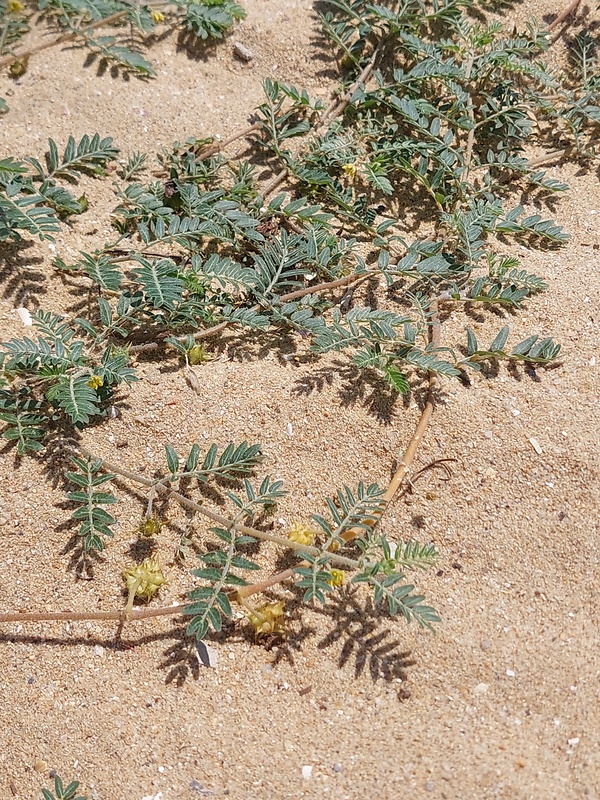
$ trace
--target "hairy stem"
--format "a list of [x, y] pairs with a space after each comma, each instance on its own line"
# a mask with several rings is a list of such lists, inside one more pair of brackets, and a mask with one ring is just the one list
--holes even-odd
[[[164, 484], [148, 478], [123, 468], [119, 465], [102, 459], [102, 469], [153, 489], [160, 494], [173, 498], [183, 507], [201, 515], [229, 530], [234, 530], [258, 539], [275, 543], [293, 550], [317, 555], [321, 552], [319, 548], [300, 544], [289, 539], [244, 525], [232, 519], [219, 514], [195, 502]], [[351, 569], [355, 569], [359, 566], [357, 561], [341, 556], [336, 555], [332, 558], [338, 563]], [[85, 457], [96, 460], [101, 458], [77, 443], [74, 448]]]

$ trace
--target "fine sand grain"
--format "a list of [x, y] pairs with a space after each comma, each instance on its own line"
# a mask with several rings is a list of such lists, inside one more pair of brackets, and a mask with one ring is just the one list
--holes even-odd
[[[288, 601], [290, 635], [285, 646], [269, 651], [253, 644], [240, 623], [216, 642], [218, 669], [192, 669], [180, 619], [164, 618], [128, 624], [118, 645], [113, 622], [5, 624], [0, 632], [2, 703], [0, 707], [0, 799], [37, 800], [51, 770], [82, 783], [83, 792], [95, 800], [184, 800], [202, 796], [246, 800], [445, 798], [449, 800], [593, 800], [600, 797], [600, 760], [598, 544], [600, 239], [600, 191], [596, 169], [565, 163], [548, 166], [549, 176], [568, 182], [572, 189], [552, 213], [573, 237], [563, 249], [536, 253], [513, 247], [527, 269], [544, 277], [550, 288], [509, 319], [514, 336], [549, 334], [562, 344], [562, 367], [531, 376], [501, 369], [495, 379], [475, 378], [471, 387], [443, 380], [435, 417], [417, 457], [416, 469], [438, 458], [456, 458], [451, 481], [430, 470], [386, 513], [385, 530], [392, 535], [434, 542], [442, 554], [438, 568], [416, 580], [443, 618], [436, 636], [382, 614], [364, 613], [365, 594], [343, 590], [323, 610], [299, 607], [288, 588], [275, 593]], [[266, 457], [265, 472], [281, 478], [291, 492], [277, 513], [282, 520], [307, 519], [338, 486], [364, 480], [386, 484], [395, 459], [409, 440], [419, 412], [416, 401], [387, 408], [367, 388], [361, 391], [340, 367], [344, 360], [291, 359], [227, 334], [202, 372], [203, 397], [191, 391], [175, 359], [139, 359], [140, 382], [120, 397], [121, 416], [83, 433], [86, 447], [125, 466], [151, 475], [168, 440], [182, 452], [196, 442], [261, 441]], [[243, 0], [249, 15], [229, 39], [192, 60], [169, 35], [150, 50], [159, 78], [150, 82], [99, 75], [80, 49], [51, 49], [31, 59], [29, 70], [16, 84], [0, 77], [0, 96], [6, 96], [12, 111], [0, 121], [0, 156], [42, 156], [49, 136], [60, 142], [94, 132], [112, 136], [125, 155], [135, 150], [153, 151], [189, 136], [228, 135], [244, 126], [261, 97], [261, 80], [271, 75], [328, 100], [336, 73], [330, 50], [322, 47], [311, 0]], [[123, 605], [121, 570], [131, 562], [143, 500], [122, 490], [118, 530], [89, 581], [77, 580], [66, 547], [70, 534], [59, 475], [30, 457], [17, 463], [9, 452], [0, 461], [0, 605], [3, 610], [103, 610]], [[52, 270], [49, 244], [32, 243], [21, 249], [4, 246], [0, 252], [0, 327], [3, 340], [23, 334], [17, 306], [67, 313], [75, 298]], [[107, 241], [115, 199], [108, 181], [83, 180], [90, 207], [57, 237], [55, 253], [68, 260]], [[187, 517], [172, 503], [157, 543], [170, 578], [160, 603], [179, 602], [186, 587], [186, 571], [170, 562]], [[560, 10], [552, 0], [535, 1], [506, 12], [521, 25], [533, 16], [549, 19]], [[485, 342], [504, 322], [491, 316], [470, 322]], [[247, 64], [232, 53], [236, 40], [255, 53]], [[456, 314], [445, 330], [464, 330], [465, 320]], [[563, 57], [559, 40], [552, 58]], [[264, 547], [264, 564], [275, 550]]]

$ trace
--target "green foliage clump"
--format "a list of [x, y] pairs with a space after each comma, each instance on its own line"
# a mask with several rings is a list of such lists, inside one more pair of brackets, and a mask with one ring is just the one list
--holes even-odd
[[[88, 50], [88, 61], [97, 60], [101, 68], [108, 66], [145, 78], [154, 77], [155, 71], [144, 55], [160, 27], [169, 26], [184, 34], [190, 47], [211, 39], [218, 40], [223, 38], [236, 22], [245, 18], [247, 12], [234, 0], [174, 0], [162, 2], [131, 3], [126, 0], [10, 0], [0, 0], [0, 67], [8, 67], [11, 76], [17, 78], [26, 72], [30, 57], [42, 49], [73, 41]], [[33, 26], [43, 24], [48, 38], [42, 48], [38, 46], [29, 51], [24, 45], [24, 37]], [[6, 101], [0, 97], [0, 114], [9, 111]]]
[[[96, 298], [85, 316], [66, 319], [42, 310], [32, 318], [38, 336], [4, 341], [0, 355], [0, 416], [19, 455], [42, 452], [53, 431], [74, 434], [105, 414], [117, 388], [137, 380], [130, 355], [147, 349], [184, 358], [189, 379], [196, 375], [188, 366], [209, 360], [199, 341], [226, 328], [274, 342], [282, 335], [309, 346], [315, 358], [331, 352], [343, 354], [362, 377], [375, 375], [392, 399], [425, 388], [431, 409], [437, 377], [467, 379], [467, 373], [501, 361], [534, 369], [554, 364], [561, 345], [534, 333], [508, 347], [510, 328], [506, 324], [482, 347], [471, 327], [441, 343], [445, 310], [493, 312], [505, 318], [547, 287], [544, 280], [503, 250], [507, 242], [551, 250], [569, 241], [561, 225], [537, 209], [569, 188], [539, 168], [543, 160], [526, 158], [527, 147], [567, 146], [561, 152], [592, 159], [600, 118], [597, 101], [600, 76], [592, 40], [582, 32], [572, 47], [573, 68], [567, 75], [547, 65], [548, 33], [533, 27], [507, 33], [499, 22], [482, 22], [473, 1], [440, 0], [377, 4], [361, 0], [330, 0], [321, 25], [338, 55], [342, 77], [336, 101], [328, 108], [292, 85], [268, 79], [252, 126], [239, 135], [252, 138], [252, 155], [245, 159], [228, 159], [212, 139], [181, 142], [157, 155], [158, 170], [149, 176], [150, 156], [135, 152], [121, 165], [115, 185], [114, 237], [94, 252], [82, 252], [72, 264], [56, 258], [53, 264]], [[430, 567], [437, 555], [431, 544], [388, 539], [375, 528], [393, 493], [365, 481], [341, 488], [327, 502], [327, 515], [314, 514], [315, 535], [286, 539], [271, 532], [266, 519], [285, 495], [281, 481], [265, 476], [253, 483], [262, 456], [259, 444], [229, 444], [222, 450], [215, 441], [203, 456], [197, 443], [182, 459], [171, 444], [166, 445], [166, 471], [151, 480], [99, 460], [80, 447], [68, 479], [79, 487], [70, 494], [85, 550], [101, 550], [116, 520], [103, 508], [115, 498], [101, 486], [118, 474], [150, 490], [146, 520], [154, 520], [151, 503], [156, 495], [174, 498], [189, 511], [211, 520], [212, 543], [203, 549], [183, 613], [191, 618], [187, 632], [201, 638], [233, 616], [232, 601], [240, 601], [259, 636], [283, 630], [281, 603], [252, 607], [247, 597], [293, 576], [305, 602], [325, 602], [349, 570], [388, 610], [429, 629], [440, 619], [405, 576], [408, 571]], [[67, 215], [85, 212], [85, 199], [73, 197], [65, 187], [85, 172], [100, 176], [118, 151], [98, 134], [68, 143], [63, 155], [51, 140], [44, 167], [34, 158], [0, 161], [0, 239], [56, 236]], [[196, 37], [219, 36], [242, 14], [235, 2], [175, 3], [175, 12]], [[248, 579], [263, 568], [255, 541], [266, 540], [297, 552], [302, 558], [270, 582], [251, 584]], [[117, 1], [100, 12], [89, 8], [88, 27], [72, 31], [71, 11], [46, 6], [53, 23], [85, 37], [99, 14], [120, 13]], [[132, 67], [115, 42], [89, 38], [88, 44]], [[127, 6], [140, 30], [150, 30], [152, 14], [148, 6]], [[266, 186], [255, 168], [256, 156], [275, 176]], [[219, 511], [190, 497], [194, 489], [223, 506]], [[515, 189], [528, 194], [530, 209], [515, 199]]]

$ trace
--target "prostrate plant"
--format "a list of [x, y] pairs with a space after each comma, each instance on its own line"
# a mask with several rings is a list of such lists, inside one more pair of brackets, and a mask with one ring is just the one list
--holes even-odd
[[[565, 155], [565, 148], [534, 160], [523, 155], [526, 145], [563, 145], [583, 158], [593, 158], [600, 114], [597, 103], [600, 72], [584, 33], [577, 40], [578, 71], [565, 75], [550, 70], [544, 60], [549, 36], [532, 28], [507, 36], [498, 22], [482, 25], [474, 2], [412, 0], [403, 4], [332, 0], [322, 19], [324, 31], [338, 49], [345, 76], [337, 100], [326, 109], [302, 90], [269, 79], [252, 125], [220, 146], [211, 140], [187, 141], [159, 154], [160, 180], [144, 182], [147, 158], [136, 152], [123, 165], [116, 185], [115, 240], [69, 264], [56, 258], [55, 267], [94, 289], [98, 305], [85, 316], [68, 321], [42, 311], [32, 318], [39, 337], [5, 342], [1, 415], [19, 454], [42, 449], [51, 432], [73, 433], [107, 410], [116, 387], [136, 380], [128, 353], [149, 349], [178, 356], [195, 391], [203, 392], [192, 366], [211, 358], [200, 342], [225, 330], [286, 333], [319, 354], [343, 351], [363, 376], [378, 375], [394, 395], [427, 386], [426, 399], [416, 429], [386, 490], [364, 481], [340, 488], [327, 503], [328, 516], [313, 514], [311, 526], [293, 525], [287, 538], [269, 532], [265, 518], [286, 495], [280, 482], [267, 475], [252, 483], [261, 459], [259, 445], [230, 444], [220, 453], [215, 442], [202, 457], [198, 444], [183, 459], [167, 444], [165, 473], [151, 479], [104, 460], [75, 443], [69, 447], [79, 471], [70, 473], [84, 553], [103, 548], [114, 520], [104, 507], [114, 501], [108, 485], [114, 474], [149, 489], [149, 501], [139, 534], [152, 536], [160, 522], [152, 507], [156, 496], [174, 499], [191, 513], [211, 520], [214, 539], [201, 555], [187, 603], [162, 609], [132, 609], [134, 597], [148, 601], [164, 580], [155, 560], [125, 571], [129, 600], [124, 610], [67, 616], [126, 620], [179, 612], [191, 617], [187, 631], [202, 638], [211, 627], [219, 631], [237, 600], [259, 635], [281, 634], [285, 626], [281, 600], [252, 605], [247, 598], [294, 578], [306, 602], [323, 602], [350, 572], [353, 582], [369, 585], [375, 602], [429, 629], [439, 618], [407, 580], [406, 571], [428, 567], [437, 556], [432, 545], [386, 538], [376, 526], [410, 468], [435, 406], [436, 382], [443, 376], [463, 378], [490, 362], [506, 361], [533, 369], [554, 363], [561, 346], [534, 334], [510, 346], [507, 324], [483, 347], [467, 325], [464, 337], [442, 342], [442, 309], [511, 312], [545, 287], [545, 282], [500, 249], [509, 240], [537, 247], [560, 247], [568, 238], [560, 225], [513, 202], [515, 188], [526, 190], [537, 203], [568, 188], [539, 169], [542, 159]], [[44, 237], [59, 225], [58, 211], [38, 189], [65, 173], [51, 144], [46, 173], [32, 158], [33, 174], [22, 163], [6, 160], [2, 198], [21, 197], [24, 219], [6, 205], [6, 238], [23, 230]], [[295, 551], [303, 560], [257, 583], [248, 582], [258, 570], [268, 568], [248, 545], [262, 539]], [[259, 185], [253, 161], [227, 159], [221, 150], [242, 136], [251, 139], [255, 155], [275, 173], [268, 185]], [[192, 499], [209, 483], [229, 512]], [[376, 302], [352, 303], [367, 280]], [[0, 616], [0, 620], [63, 618], [35, 613]], [[410, 241], [408, 232], [417, 224], [420, 235]], [[272, 196], [284, 180], [291, 188]], [[36, 214], [47, 221], [35, 229]]]
[[[16, 78], [26, 73], [31, 56], [50, 47], [72, 42], [88, 50], [88, 60], [98, 59], [100, 67], [110, 66], [145, 77], [155, 76], [152, 66], [142, 54], [151, 43], [158, 27], [163, 30], [167, 25], [179, 31], [190, 47], [210, 39], [222, 39], [236, 21], [246, 18], [245, 10], [234, 0], [152, 0], [144, 3], [125, 0], [22, 0], [0, 0], [0, 68], [8, 67], [11, 76]], [[33, 26], [43, 24], [50, 38], [40, 45], [28, 49], [22, 46], [25, 35]], [[6, 101], [0, 97], [0, 114], [9, 110]]]

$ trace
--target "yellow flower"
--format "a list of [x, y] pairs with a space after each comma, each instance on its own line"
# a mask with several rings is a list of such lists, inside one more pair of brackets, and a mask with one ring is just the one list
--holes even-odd
[[347, 163], [342, 166], [342, 170], [348, 175], [353, 178], [356, 172], [356, 168], [354, 164], [352, 163]]
[[93, 389], [97, 389], [103, 386], [103, 378], [99, 376], [93, 375], [87, 383], [87, 385]]
[[345, 571], [336, 569], [331, 569], [331, 576], [328, 580], [328, 583], [333, 587], [337, 587], [343, 585], [345, 581]]
[[266, 603], [253, 609], [248, 608], [246, 613], [255, 630], [255, 634], [257, 638], [271, 634], [285, 635], [284, 608], [284, 604], [281, 600], [276, 602]]
[[158, 561], [155, 557], [150, 557], [140, 564], [124, 570], [123, 575], [128, 590], [132, 600], [134, 596], [146, 601], [149, 601], [162, 585], [166, 583], [164, 576], [160, 567]]
[[309, 546], [313, 544], [316, 536], [316, 532], [299, 522], [294, 522], [291, 527], [288, 536], [289, 540], [305, 546]]
[[151, 15], [152, 19], [155, 24], [157, 24], [164, 21], [165, 17], [163, 13], [161, 11], [155, 10], [151, 12]]
[[22, 3], [17, 0], [8, 0], [7, 9], [8, 13], [18, 13], [23, 11], [24, 7]]

